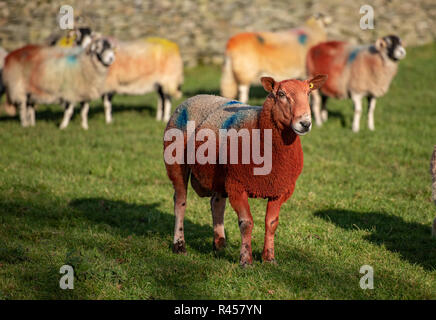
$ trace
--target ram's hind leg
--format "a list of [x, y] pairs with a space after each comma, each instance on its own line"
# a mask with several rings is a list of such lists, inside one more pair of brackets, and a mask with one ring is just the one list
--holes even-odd
[[249, 92], [250, 86], [249, 84], [245, 85], [240, 84], [238, 88], [239, 94], [239, 101], [241, 101], [243, 103], [247, 103], [249, 99]]
[[226, 242], [224, 228], [224, 217], [226, 202], [226, 198], [219, 193], [214, 193], [210, 200], [213, 222], [214, 236], [213, 245], [213, 249], [217, 251], [225, 247], [226, 246]]
[[88, 130], [88, 121], [89, 103], [87, 102], [81, 102], [81, 108], [82, 106], [81, 113], [81, 125], [84, 130]]
[[157, 121], [161, 121], [163, 116], [163, 112], [165, 104], [165, 95], [161, 86], [159, 84], [157, 87], [158, 99], [157, 104], [156, 119]]
[[328, 119], [328, 115], [327, 104], [328, 96], [325, 95], [321, 93], [321, 101], [322, 99], [321, 108], [321, 118], [323, 122], [326, 122]]
[[312, 100], [312, 108], [315, 120], [315, 122], [317, 126], [321, 126], [323, 121], [322, 122], [321, 111], [321, 96], [319, 92], [319, 90], [315, 90], [311, 92]]
[[114, 93], [107, 93], [103, 95], [103, 102], [104, 106], [105, 118], [106, 124], [108, 124], [112, 123], [112, 100]]
[[167, 169], [170, 178], [173, 184], [175, 192], [174, 193], [174, 205], [175, 223], [174, 232], [173, 249], [172, 247], [174, 253], [186, 253], [185, 241], [184, 236], [184, 218], [186, 206], [187, 194], [187, 186], [189, 178], [190, 171], [188, 166], [175, 164]]
[[28, 127], [29, 125], [28, 118], [27, 103], [24, 99], [19, 105], [19, 112], [20, 120], [22, 127]]
[[231, 205], [238, 215], [238, 222], [241, 235], [240, 265], [244, 267], [252, 264], [252, 253], [251, 240], [253, 225], [253, 219], [250, 210], [247, 193], [244, 191], [239, 191], [233, 190], [229, 195], [229, 201]]

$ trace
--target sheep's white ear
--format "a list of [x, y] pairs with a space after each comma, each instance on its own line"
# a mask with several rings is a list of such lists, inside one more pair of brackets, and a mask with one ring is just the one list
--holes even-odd
[[328, 76], [324, 74], [319, 74], [321, 75], [316, 75], [316, 76], [310, 79], [306, 80], [306, 81], [308, 84], [310, 91], [316, 90], [322, 87], [322, 86], [325, 82], [327, 80]]
[[331, 16], [325, 16], [323, 19], [324, 26], [325, 24], [326, 26], [331, 24], [333, 21]]
[[275, 84], [275, 80], [273, 78], [269, 77], [263, 77], [261, 78], [261, 82], [262, 84], [264, 89], [268, 92], [272, 92], [274, 88]]
[[382, 38], [380, 38], [376, 40], [375, 46], [378, 51], [380, 51], [384, 49], [387, 45], [384, 39]]

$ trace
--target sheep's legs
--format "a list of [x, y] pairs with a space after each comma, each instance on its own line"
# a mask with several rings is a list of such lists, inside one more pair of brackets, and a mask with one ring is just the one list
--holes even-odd
[[249, 98], [249, 90], [250, 86], [248, 85], [239, 85], [238, 90], [239, 88], [239, 101], [241, 101], [243, 103], [247, 103]]
[[315, 90], [311, 92], [313, 100], [313, 111], [316, 125], [319, 126], [323, 125], [322, 124], [321, 111], [321, 97], [319, 91], [320, 90]]
[[328, 98], [325, 94], [324, 96], [321, 92], [322, 105], [321, 103], [321, 116], [322, 122], [326, 122], [328, 120], [328, 116], [327, 103]]
[[371, 96], [372, 97], [368, 97], [368, 127], [371, 131], [375, 130], [374, 121], [374, 112], [376, 105], [376, 98]]
[[214, 233], [213, 248], [215, 250], [219, 250], [226, 246], [225, 234], [224, 229], [224, 215], [226, 203], [226, 199], [222, 195], [218, 193], [214, 193], [210, 200], [211, 208], [212, 212], [213, 224]]
[[238, 215], [238, 222], [241, 234], [240, 265], [244, 267], [248, 265], [252, 264], [252, 256], [251, 237], [253, 226], [253, 220], [248, 202], [248, 197], [245, 191], [241, 193], [229, 194], [229, 200], [232, 207]]
[[351, 97], [354, 104], [354, 117], [352, 126], [352, 130], [353, 132], [357, 132], [359, 131], [360, 121], [362, 110], [362, 97], [364, 97], [360, 94], [351, 93]]
[[19, 110], [20, 120], [22, 127], [26, 127], [29, 125], [28, 120], [27, 103], [26, 101], [22, 101], [19, 106]]
[[108, 124], [112, 123], [112, 102], [113, 94], [108, 93], [103, 95], [103, 102], [104, 106], [105, 118], [106, 124]]
[[89, 103], [87, 102], [82, 102], [81, 105], [82, 109], [81, 110], [81, 125], [84, 130], [88, 130], [88, 119]]
[[36, 122], [35, 108], [33, 104], [29, 104], [31, 105], [28, 105], [27, 110], [28, 124], [31, 126], [35, 126]]
[[157, 108], [156, 119], [157, 121], [161, 121], [162, 120], [163, 112], [165, 101], [165, 96], [164, 94], [161, 86], [158, 86], [157, 93], [158, 91], [158, 97]]
[[60, 125], [60, 129], [65, 129], [68, 125], [73, 114], [74, 110], [74, 103], [69, 103], [67, 106], [66, 110], [65, 110], [63, 119]]
[[164, 122], [168, 122], [170, 118], [171, 114], [171, 100], [170, 96], [166, 95], [165, 94], [164, 104], [163, 102], [164, 112], [164, 119], [163, 117]]
[[265, 234], [264, 247], [262, 255], [263, 261], [270, 262], [275, 262], [274, 247], [274, 240], [275, 232], [278, 226], [279, 220], [279, 214], [281, 206], [283, 202], [282, 198], [274, 200], [269, 200], [267, 206], [267, 210], [265, 218]]
[[173, 253], [186, 253], [185, 241], [184, 236], [184, 218], [186, 206], [187, 194], [187, 187], [189, 175], [189, 170], [186, 166], [176, 165], [169, 175], [171, 179], [175, 190], [174, 197], [174, 202], [175, 224], [174, 230]]

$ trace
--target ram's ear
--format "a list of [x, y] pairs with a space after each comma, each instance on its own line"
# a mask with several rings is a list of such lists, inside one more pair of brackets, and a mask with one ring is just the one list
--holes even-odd
[[308, 84], [310, 91], [316, 90], [322, 87], [322, 86], [325, 82], [327, 80], [328, 76], [324, 74], [319, 74], [321, 75], [317, 75], [310, 79], [306, 80], [306, 81]]
[[387, 47], [387, 43], [386, 42], [383, 38], [380, 38], [376, 40], [375, 47], [378, 51], [382, 51], [383, 49]]
[[270, 77], [263, 77], [261, 78], [261, 82], [263, 86], [263, 87], [266, 91], [270, 93], [271, 92], [274, 90], [275, 82], [276, 81], [272, 78]]

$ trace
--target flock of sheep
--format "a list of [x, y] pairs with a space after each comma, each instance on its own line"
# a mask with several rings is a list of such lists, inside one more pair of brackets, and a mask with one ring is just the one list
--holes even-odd
[[[25, 46], [9, 53], [0, 50], [0, 64], [4, 61], [0, 86], [1, 93], [6, 92], [6, 106], [9, 111], [18, 110], [22, 127], [35, 126], [35, 105], [61, 103], [66, 107], [60, 129], [67, 128], [77, 102], [81, 105], [82, 128], [88, 129], [87, 116], [91, 100], [102, 98], [106, 123], [112, 123], [111, 107], [114, 94], [141, 95], [155, 90], [158, 94], [157, 119], [167, 122], [166, 134], [176, 128], [182, 131], [186, 158], [187, 126], [189, 121], [196, 121], [195, 130], [206, 129], [217, 133], [221, 129], [272, 129], [272, 168], [270, 174], [254, 176], [251, 170], [259, 164], [205, 164], [166, 163], [166, 168], [175, 190], [174, 202], [175, 224], [173, 252], [186, 253], [183, 226], [186, 204], [186, 192], [189, 179], [197, 195], [210, 197], [214, 231], [213, 247], [218, 250], [225, 246], [224, 217], [226, 198], [237, 213], [242, 240], [240, 260], [241, 265], [252, 264], [251, 237], [253, 222], [248, 203], [250, 197], [268, 198], [268, 203], [265, 224], [265, 244], [262, 256], [265, 261], [274, 261], [274, 234], [277, 227], [280, 207], [293, 193], [296, 181], [303, 167], [303, 154], [299, 137], [311, 130], [311, 108], [314, 114], [315, 122], [319, 126], [328, 119], [326, 104], [328, 98], [351, 98], [354, 106], [353, 132], [359, 131], [363, 97], [369, 101], [368, 128], [374, 131], [374, 112], [377, 98], [384, 95], [397, 71], [398, 62], [407, 55], [400, 38], [394, 35], [386, 36], [369, 45], [357, 46], [342, 41], [327, 41], [326, 26], [332, 21], [327, 17], [319, 15], [310, 18], [299, 28], [277, 32], [245, 32], [231, 37], [227, 43], [221, 81], [221, 97], [206, 95], [195, 96], [182, 103], [171, 116], [171, 99], [180, 98], [183, 79], [183, 63], [177, 43], [161, 38], [150, 38], [126, 42], [94, 33], [88, 28], [78, 28], [64, 37], [52, 37], [47, 44]], [[260, 80], [268, 95], [262, 107], [247, 106], [250, 86]], [[436, 155], [434, 155], [432, 165], [434, 198], [436, 203]], [[167, 147], [174, 141], [165, 139], [163, 147]], [[261, 136], [259, 143], [265, 146], [265, 136]], [[432, 232], [436, 234], [436, 219]], [[308, 103], [312, 96], [312, 109]], [[234, 100], [238, 94], [239, 101]]]
[[[113, 94], [139, 95], [157, 90], [158, 96], [156, 120], [169, 121], [171, 109], [171, 99], [181, 97], [181, 86], [183, 82], [183, 63], [177, 43], [161, 38], [148, 38], [135, 41], [123, 42], [110, 37], [103, 37], [87, 28], [78, 28], [64, 37], [51, 37], [44, 45], [29, 45], [13, 51], [7, 55], [4, 50], [0, 50], [0, 68], [3, 67], [3, 73], [0, 94], [6, 91], [7, 101], [6, 108], [11, 113], [18, 109], [22, 126], [35, 126], [35, 104], [61, 103], [66, 107], [60, 129], [66, 128], [73, 113], [75, 104], [81, 103], [82, 128], [88, 129], [87, 115], [90, 101], [102, 97], [104, 106], [106, 123], [112, 122], [111, 110]], [[221, 81], [221, 95], [234, 99], [239, 92], [239, 100], [244, 103], [248, 101], [250, 85], [257, 82], [261, 75], [273, 76], [277, 80], [326, 74], [330, 77], [322, 90], [313, 92], [313, 110], [316, 124], [321, 125], [329, 117], [326, 107], [327, 97], [352, 98], [354, 105], [353, 131], [358, 131], [362, 107], [361, 99], [367, 96], [369, 104], [368, 128], [374, 131], [374, 113], [376, 98], [385, 94], [397, 70], [397, 61], [405, 57], [405, 51], [398, 36], [389, 36], [378, 39], [375, 44], [364, 46], [354, 46], [344, 42], [327, 41], [326, 26], [332, 21], [329, 17], [318, 15], [310, 18], [299, 28], [277, 32], [250, 32], [237, 34], [229, 39], [225, 52], [225, 60]]]
[[28, 45], [13, 51], [5, 57], [2, 75], [3, 84], [9, 109], [18, 108], [22, 127], [35, 126], [35, 104], [62, 103], [65, 107], [64, 117], [59, 128], [63, 129], [67, 127], [73, 113], [75, 104], [81, 103], [82, 128], [88, 129], [87, 117], [89, 108], [89, 101], [103, 97], [106, 123], [112, 122], [111, 107], [112, 96], [116, 93], [138, 95], [156, 90], [159, 94], [157, 120], [169, 121], [171, 109], [171, 98], [181, 98], [180, 88], [183, 82], [183, 64], [177, 44], [168, 40], [159, 38], [148, 38], [135, 41], [123, 42], [96, 34], [87, 28], [80, 28], [62, 39], [50, 39], [49, 45]]

